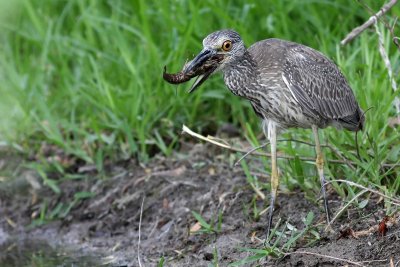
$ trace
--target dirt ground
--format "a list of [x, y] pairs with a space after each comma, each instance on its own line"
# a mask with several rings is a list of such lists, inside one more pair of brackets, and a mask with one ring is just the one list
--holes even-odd
[[[14, 247], [35, 240], [46, 242], [49, 246], [72, 250], [81, 255], [96, 255], [97, 263], [112, 266], [139, 266], [139, 259], [142, 266], [156, 266], [161, 258], [165, 258], [164, 266], [213, 266], [215, 253], [220, 267], [253, 255], [242, 248], [263, 248], [260, 239], [265, 237], [266, 213], [262, 214], [257, 220], [253, 219], [253, 203], [261, 210], [267, 207], [268, 202], [258, 198], [248, 183], [241, 167], [232, 167], [230, 153], [210, 146], [210, 145], [190, 145], [168, 158], [156, 156], [146, 165], [131, 160], [109, 167], [107, 177], [97, 179], [69, 180], [62, 184], [62, 193], [56, 197], [47, 186], [35, 190], [34, 173], [22, 172], [19, 178], [10, 182], [4, 182], [0, 189], [0, 247], [8, 246], [8, 250], [2, 249], [0, 260], [7, 259], [7, 253], [11, 253], [10, 244], [14, 242]], [[367, 206], [361, 210], [352, 206], [333, 225], [333, 232], [324, 232], [324, 215], [321, 202], [312, 202], [299, 190], [290, 193], [283, 189], [279, 194], [274, 224], [281, 218], [281, 230], [285, 222], [299, 229], [305, 228], [303, 220], [311, 210], [315, 215], [312, 228], [320, 233], [320, 238], [311, 244], [309, 233], [299, 240], [283, 257], [262, 259], [258, 264], [249, 264], [245, 266], [353, 266], [355, 262], [359, 266], [400, 266], [400, 227], [398, 223], [393, 225], [383, 238], [376, 233], [356, 238], [339, 232], [348, 227], [357, 232], [377, 225], [384, 216], [383, 201], [372, 196]], [[96, 196], [78, 201], [66, 217], [32, 228], [27, 226], [39, 216], [40, 204], [46, 201], [49, 210], [54, 209], [58, 204], [72, 202], [75, 193], [83, 191], [93, 192]], [[208, 222], [222, 214], [221, 229], [216, 233], [189, 233], [198, 225], [191, 211], [197, 211]], [[344, 204], [331, 189], [328, 196], [334, 213]], [[96, 178], [91, 168], [82, 167], [78, 170]], [[259, 179], [269, 180], [267, 176]]]

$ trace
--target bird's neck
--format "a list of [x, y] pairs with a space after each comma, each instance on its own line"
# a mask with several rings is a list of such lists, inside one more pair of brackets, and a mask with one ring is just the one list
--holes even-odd
[[223, 71], [225, 84], [226, 84], [230, 91], [234, 94], [242, 97], [249, 98], [249, 92], [255, 89], [250, 87], [257, 84], [255, 82], [257, 78], [257, 71], [256, 64], [248, 51], [246, 51], [243, 56], [239, 58], [234, 61], [228, 63], [228, 65], [224, 67]]

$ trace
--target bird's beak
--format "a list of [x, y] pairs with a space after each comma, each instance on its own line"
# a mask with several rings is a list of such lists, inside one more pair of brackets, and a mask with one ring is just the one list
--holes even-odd
[[212, 73], [216, 71], [216, 70], [220, 64], [224, 57], [223, 55], [219, 54], [215, 51], [210, 49], [205, 48], [191, 61], [186, 64], [183, 70], [183, 74], [189, 76], [193, 77], [197, 77], [195, 81], [191, 87], [189, 93], [193, 92], [196, 89], [206, 80], [207, 80]]

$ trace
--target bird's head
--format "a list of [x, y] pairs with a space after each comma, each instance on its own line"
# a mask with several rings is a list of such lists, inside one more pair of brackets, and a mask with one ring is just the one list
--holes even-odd
[[221, 30], [209, 34], [203, 41], [203, 50], [191, 61], [186, 64], [182, 72], [186, 75], [193, 77], [197, 77], [189, 92], [193, 92], [197, 88], [214, 73], [219, 70], [222, 70], [232, 62], [242, 57], [246, 50], [245, 46], [239, 34], [232, 30]]

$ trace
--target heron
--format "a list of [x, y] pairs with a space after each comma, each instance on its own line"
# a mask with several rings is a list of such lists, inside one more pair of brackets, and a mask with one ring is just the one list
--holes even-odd
[[356, 132], [364, 128], [364, 115], [347, 80], [335, 63], [320, 52], [307, 46], [294, 42], [273, 38], [259, 41], [247, 48], [239, 34], [235, 30], [226, 29], [210, 33], [203, 41], [203, 48], [197, 56], [185, 65], [179, 74], [168, 74], [164, 68], [164, 79], [171, 83], [182, 83], [196, 77], [195, 81], [188, 92], [193, 92], [214, 73], [222, 72], [225, 84], [232, 93], [249, 101], [257, 116], [261, 118], [263, 131], [270, 143], [271, 155], [271, 182], [270, 204], [266, 234], [267, 238], [270, 232], [279, 182], [279, 176], [277, 164], [277, 135], [287, 128], [311, 128], [315, 141], [316, 159], [315, 163], [320, 181], [327, 224], [330, 225], [330, 212], [325, 188], [326, 180], [324, 173], [324, 159], [321, 147], [318, 130], [330, 126]]

